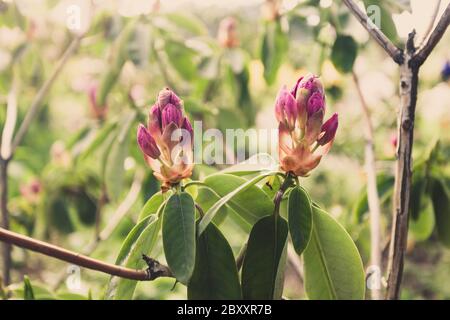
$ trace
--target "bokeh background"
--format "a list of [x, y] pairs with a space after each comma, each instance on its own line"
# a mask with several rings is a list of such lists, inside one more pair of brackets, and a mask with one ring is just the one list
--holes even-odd
[[[40, 107], [38, 116], [10, 165], [9, 211], [13, 230], [81, 252], [92, 249], [92, 256], [113, 263], [126, 234], [132, 228], [145, 201], [158, 190], [158, 185], [134, 143], [136, 123], [145, 121], [147, 109], [154, 101], [159, 90], [168, 85], [184, 99], [186, 112], [194, 119], [203, 121], [204, 128], [276, 128], [273, 106], [279, 88], [284, 85], [292, 86], [299, 76], [310, 72], [320, 75], [327, 93], [327, 116], [338, 111], [340, 125], [333, 148], [310, 177], [301, 180], [313, 197], [344, 225], [355, 241], [366, 267], [370, 256], [369, 227], [364, 199], [366, 176], [364, 169], [365, 123], [355, 81], [355, 76], [371, 113], [375, 136], [376, 166], [380, 179], [382, 207], [382, 239], [387, 242], [391, 216], [390, 186], [394, 162], [399, 70], [339, 1], [323, 0], [291, 0], [287, 1], [239, 0], [98, 1], [2, 0], [0, 6], [0, 122], [4, 126], [8, 100], [12, 94], [17, 98], [19, 124], [42, 84], [46, 81], [72, 39], [82, 36], [80, 46], [68, 60]], [[414, 141], [414, 159], [420, 162], [439, 139], [439, 155], [432, 165], [448, 186], [449, 168], [450, 92], [449, 87], [450, 35], [448, 31], [421, 69]], [[450, 251], [438, 240], [431, 201], [427, 198], [420, 206], [421, 218], [411, 223], [402, 297], [410, 299], [450, 299]], [[13, 283], [10, 287], [17, 298], [23, 295], [23, 276], [28, 275], [40, 298], [102, 298], [108, 276], [84, 269], [71, 274], [67, 264], [14, 247], [13, 254]], [[384, 1], [364, 1], [365, 5], [376, 4], [380, 8], [381, 28], [392, 41], [402, 47], [409, 32], [415, 27], [418, 40], [427, 32], [437, 0]], [[185, 288], [166, 278], [149, 283], [139, 283], [135, 297], [139, 299], [162, 299], [185, 298]], [[285, 294], [287, 298], [303, 299], [301, 263], [289, 263]], [[231, 220], [223, 222], [227, 237], [237, 254], [246, 234]], [[122, 212], [124, 217], [108, 238], [91, 247], [96, 234]], [[223, 165], [197, 165], [194, 178], [199, 178], [224, 168]], [[440, 13], [449, 3], [441, 0]]]

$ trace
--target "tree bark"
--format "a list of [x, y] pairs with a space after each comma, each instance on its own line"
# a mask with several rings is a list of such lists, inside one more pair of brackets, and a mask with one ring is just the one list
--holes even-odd
[[411, 189], [411, 177], [413, 136], [416, 104], [417, 100], [418, 78], [419, 67], [413, 63], [411, 63], [414, 56], [414, 39], [415, 31], [409, 35], [404, 63], [400, 66], [400, 95], [401, 101], [398, 120], [398, 134], [397, 157], [395, 173], [395, 180], [393, 200], [393, 211], [392, 230], [388, 266], [388, 282], [386, 298], [390, 300], [399, 299], [401, 281], [403, 272], [404, 258], [407, 242]]

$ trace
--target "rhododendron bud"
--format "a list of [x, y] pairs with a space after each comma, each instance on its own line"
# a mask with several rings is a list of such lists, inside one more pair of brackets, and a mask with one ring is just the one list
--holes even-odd
[[321, 132], [321, 137], [316, 142], [320, 145], [324, 145], [334, 139], [338, 126], [338, 114], [336, 113], [322, 125]]
[[277, 98], [275, 107], [275, 111], [276, 117], [279, 122], [285, 122], [288, 127], [292, 128], [294, 127], [298, 112], [297, 111], [297, 104], [294, 96], [288, 91], [283, 87], [280, 91]]
[[41, 182], [37, 179], [33, 179], [32, 181], [26, 184], [24, 184], [20, 185], [20, 192], [23, 197], [31, 203], [37, 203], [39, 200], [39, 194], [40, 194], [42, 190], [42, 186]]
[[147, 127], [140, 125], [138, 129], [137, 138], [138, 143], [147, 161], [153, 170], [155, 177], [161, 181], [163, 192], [167, 191], [170, 187], [177, 184], [182, 180], [191, 176], [193, 168], [193, 130], [188, 118], [184, 114], [182, 100], [170, 89], [166, 88], [159, 93], [157, 101], [150, 109], [148, 123]]
[[232, 17], [227, 17], [222, 20], [221, 21], [219, 26], [217, 38], [220, 45], [225, 48], [233, 48], [238, 46], [239, 45], [239, 41], [236, 30], [237, 29], [237, 25], [236, 20]]
[[266, 0], [264, 4], [262, 5], [261, 10], [261, 14], [265, 20], [269, 21], [273, 21], [278, 19], [280, 15], [279, 10], [280, 12], [281, 1], [279, 0]]
[[397, 148], [398, 140], [398, 138], [397, 133], [392, 133], [390, 139], [391, 146], [395, 149]]
[[97, 119], [101, 120], [105, 119], [108, 110], [107, 105], [103, 105], [103, 106], [99, 105], [97, 101], [97, 95], [99, 88], [97, 84], [93, 82], [88, 88], [88, 92], [89, 104], [92, 115]]
[[[336, 113], [324, 123], [325, 105], [325, 97], [323, 87], [318, 77], [314, 75], [308, 75], [299, 79], [291, 92], [287, 92], [283, 87], [276, 101], [275, 110], [276, 117], [279, 123], [279, 156], [281, 169], [297, 176], [305, 176], [319, 164], [322, 156], [328, 153], [334, 140], [338, 125], [338, 117]], [[292, 105], [293, 99], [296, 102], [293, 110]]]
[[156, 159], [160, 156], [160, 152], [153, 137], [151, 135], [149, 131], [148, 131], [141, 123], [138, 128], [137, 137], [137, 141], [141, 149], [144, 153], [146, 155], [154, 159]]
[[166, 106], [171, 105], [172, 105], [180, 109], [182, 108], [182, 102], [180, 98], [172, 91], [168, 88], [164, 88], [166, 89], [161, 90], [158, 95], [157, 102], [162, 112], [162, 110], [164, 110]]

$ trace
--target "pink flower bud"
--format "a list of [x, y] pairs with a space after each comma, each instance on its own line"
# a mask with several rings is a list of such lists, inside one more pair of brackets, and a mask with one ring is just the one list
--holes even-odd
[[171, 104], [167, 104], [165, 108], [162, 111], [162, 127], [163, 129], [172, 122], [178, 126], [176, 127], [181, 127], [182, 122], [183, 118], [182, 113], [180, 109]]
[[140, 124], [138, 128], [137, 135], [137, 141], [140, 148], [144, 154], [154, 159], [156, 159], [160, 156], [160, 152], [156, 144], [155, 140], [151, 135], [149, 131], [141, 124]]
[[324, 104], [324, 96], [319, 92], [314, 92], [310, 97], [308, 100], [307, 105], [307, 110], [308, 116], [312, 116], [315, 113], [321, 109], [323, 109], [325, 105]]
[[[188, 118], [184, 114], [182, 100], [171, 90], [166, 88], [159, 93], [157, 101], [150, 109], [147, 129], [141, 124], [138, 129], [137, 140], [141, 149], [146, 156], [146, 159], [152, 169], [155, 176], [162, 184], [161, 188], [163, 192], [167, 191], [170, 187], [177, 184], [182, 180], [191, 176], [193, 168], [193, 130]], [[190, 136], [190, 139], [183, 139], [187, 134], [181, 130], [185, 129]]]
[[180, 109], [181, 109], [182, 105], [182, 101], [181, 100], [173, 91], [168, 88], [164, 88], [166, 89], [161, 90], [158, 95], [158, 104], [161, 110], [164, 110], [167, 105], [172, 105]]
[[324, 145], [328, 143], [333, 140], [334, 140], [335, 136], [338, 126], [338, 115], [339, 114], [335, 113], [322, 125], [320, 138], [316, 142], [320, 145]]
[[290, 128], [294, 128], [298, 112], [297, 108], [297, 104], [294, 96], [284, 88], [282, 88], [279, 93], [276, 102], [275, 107], [275, 111], [276, 117], [279, 122], [285, 122]]
[[325, 97], [323, 87], [318, 77], [314, 75], [310, 74], [304, 77], [300, 77], [290, 93], [284, 88], [282, 88], [277, 98], [275, 106], [275, 114], [279, 124], [279, 156], [281, 169], [297, 176], [305, 176], [318, 165], [321, 159], [330, 149], [335, 136], [338, 124], [338, 117], [336, 113], [327, 121], [323, 123], [325, 111]]
[[156, 140], [156, 136], [160, 136], [162, 133], [162, 128], [161, 111], [158, 105], [156, 104], [151, 107], [149, 114], [148, 123], [148, 129], [151, 135], [152, 134]]
[[221, 21], [218, 29], [218, 33], [217, 38], [220, 45], [225, 48], [233, 48], [238, 46], [239, 45], [239, 41], [236, 29], [237, 29], [237, 25], [236, 20], [232, 17], [227, 17], [222, 20]]
[[398, 138], [397, 133], [392, 133], [390, 138], [390, 142], [394, 150], [395, 148], [396, 150], [398, 142]]
[[101, 120], [105, 119], [108, 110], [107, 105], [102, 106], [97, 103], [98, 84], [94, 83], [89, 86], [87, 91], [89, 102], [89, 104], [90, 110], [94, 118]]
[[193, 140], [193, 129], [189, 120], [187, 117], [184, 117], [182, 125], [182, 128], [188, 131], [191, 137], [191, 140]]

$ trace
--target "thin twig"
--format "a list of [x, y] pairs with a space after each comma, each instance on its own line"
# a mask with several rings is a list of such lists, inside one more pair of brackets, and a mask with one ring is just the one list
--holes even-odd
[[421, 66], [425, 61], [434, 48], [440, 40], [444, 34], [450, 22], [450, 5], [449, 3], [441, 17], [438, 23], [428, 39], [425, 45], [417, 50], [417, 52], [413, 58], [411, 62], [417, 67]]
[[[374, 132], [369, 108], [362, 92], [357, 74], [353, 70], [352, 74], [355, 85], [363, 112], [365, 123], [366, 146], [365, 149], [365, 168], [367, 176], [367, 189], [370, 219], [371, 257], [371, 265], [381, 271], [381, 250], [380, 246], [381, 238], [381, 230], [380, 219], [381, 215], [379, 195], [377, 188], [376, 176], [375, 157]], [[370, 291], [372, 300], [381, 300], [381, 293], [380, 288], [375, 288]]]
[[3, 159], [9, 159], [11, 155], [11, 144], [17, 119], [17, 111], [18, 107], [17, 96], [17, 77], [13, 74], [13, 79], [11, 87], [7, 97], [7, 101], [6, 118], [2, 133], [1, 141], [0, 158]]
[[370, 19], [358, 6], [353, 0], [343, 0], [344, 4], [348, 7], [352, 14], [357, 18], [360, 23], [378, 43], [398, 65], [403, 63], [403, 54], [402, 50], [395, 46], [384, 34]]
[[26, 114], [24, 119], [19, 128], [14, 138], [12, 143], [10, 156], [13, 156], [15, 150], [20, 144], [28, 131], [30, 126], [37, 114], [41, 105], [43, 100], [51, 88], [53, 84], [61, 72], [66, 63], [79, 46], [82, 36], [76, 36], [69, 45], [62, 57], [56, 65], [52, 73], [48, 79], [44, 83], [37, 93], [33, 101]]
[[[111, 275], [133, 280], [142, 281], [147, 281], [155, 279], [155, 274], [151, 274], [151, 269], [143, 270], [135, 270], [111, 264], [82, 255], [54, 245], [41, 241], [1, 228], [0, 229], [0, 240], [8, 243], [14, 245], [27, 249], [64, 261], [75, 264], [79, 266], [98, 271]], [[157, 277], [170, 277], [172, 276], [171, 272], [164, 272], [158, 273]]]
[[[7, 206], [8, 194], [8, 178], [7, 174], [8, 164], [8, 160], [0, 159], [0, 200], [1, 222], [1, 227], [9, 230], [9, 215]], [[7, 243], [2, 245], [2, 262], [3, 260], [2, 269], [2, 276], [4, 285], [9, 285], [10, 281], [11, 257], [11, 246]]]
[[[142, 187], [143, 177], [143, 171], [138, 170], [135, 175], [134, 180], [127, 195], [121, 203], [114, 214], [109, 221], [105, 228], [100, 232], [97, 244], [99, 241], [103, 241], [109, 238], [113, 232], [122, 220], [127, 214], [135, 202], [137, 198]], [[96, 246], [94, 248], [90, 248], [91, 251], [88, 251], [88, 255], [92, 253], [95, 250]]]
[[422, 40], [421, 40], [419, 45], [418, 46], [418, 47], [422, 47], [430, 34], [434, 25], [441, 3], [441, 0], [437, 0], [437, 1], [432, 14], [430, 18], [429, 24], [428, 24], [427, 28], [423, 34]]
[[[15, 75], [13, 75], [13, 79], [10, 91], [7, 98], [7, 105], [5, 125], [2, 132], [0, 152], [0, 203], [1, 221], [0, 226], [9, 229], [8, 195], [8, 167], [11, 154], [11, 143], [17, 118], [17, 79]], [[3, 272], [2, 273], [3, 281], [7, 286], [10, 282], [11, 256], [11, 246], [8, 244], [2, 244], [2, 262], [3, 260], [2, 268]]]

